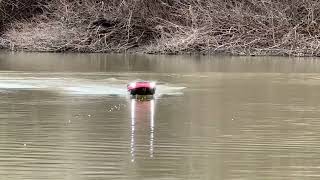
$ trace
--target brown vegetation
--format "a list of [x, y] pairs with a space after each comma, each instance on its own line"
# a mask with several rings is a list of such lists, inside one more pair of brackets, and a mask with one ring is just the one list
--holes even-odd
[[320, 38], [319, 34], [320, 28], [320, 2], [313, 0], [187, 0], [106, 0], [102, 1], [88, 0], [84, 1], [64, 0], [0, 0], [0, 21], [3, 33], [0, 37], [0, 46], [17, 50], [50, 51], [105, 52], [142, 51], [149, 53], [188, 53], [192, 52], [205, 54], [214, 53], [225, 53], [241, 55], [262, 55], [266, 54], [277, 55], [319, 56]]

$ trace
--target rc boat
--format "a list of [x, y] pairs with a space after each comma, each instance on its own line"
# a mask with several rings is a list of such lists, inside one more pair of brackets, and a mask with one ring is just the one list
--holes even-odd
[[132, 82], [127, 85], [127, 89], [130, 94], [131, 95], [135, 96], [136, 95], [141, 95], [145, 96], [150, 95], [154, 95], [155, 93], [156, 88], [156, 84], [155, 82], [143, 81], [139, 81], [137, 82]]

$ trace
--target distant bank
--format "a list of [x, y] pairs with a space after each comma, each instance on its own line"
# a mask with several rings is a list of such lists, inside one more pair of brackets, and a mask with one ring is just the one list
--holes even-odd
[[84, 0], [0, 0], [0, 48], [14, 50], [56, 52], [128, 52], [174, 54], [196, 53], [207, 54], [262, 55], [320, 56], [320, 3], [313, 0], [292, 0], [288, 1], [262, 0], [157, 0], [106, 0], [102, 1]]

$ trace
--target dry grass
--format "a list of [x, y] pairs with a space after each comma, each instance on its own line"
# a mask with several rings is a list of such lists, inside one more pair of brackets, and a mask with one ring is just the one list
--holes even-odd
[[[111, 0], [98, 1], [90, 0], [85, 1], [63, 0], [38, 1], [26, 0], [0, 0], [0, 18], [3, 25], [3, 34], [0, 39], [0, 46], [15, 50], [50, 51], [104, 52], [122, 52], [130, 50], [136, 50], [148, 53], [168, 53], [172, 54], [181, 53], [227, 53], [241, 55], [263, 55], [267, 54], [276, 55], [319, 56], [320, 38], [319, 34], [320, 26], [320, 2], [313, 0], [232, 0], [228, 1], [222, 0]], [[14, 14], [15, 9], [20, 9], [21, 14]]]

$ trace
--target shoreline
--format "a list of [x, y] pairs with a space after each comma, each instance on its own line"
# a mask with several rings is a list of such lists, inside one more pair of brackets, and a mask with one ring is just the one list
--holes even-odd
[[217, 51], [208, 51], [204, 52], [198, 51], [168, 51], [164, 52], [150, 51], [146, 51], [146, 49], [137, 48], [133, 49], [130, 49], [122, 51], [107, 51], [103, 52], [97, 51], [74, 51], [70, 50], [62, 51], [53, 51], [37, 50], [19, 49], [1, 48], [1, 43], [0, 46], [0, 51], [7, 52], [12, 52], [39, 53], [68, 53], [91, 54], [97, 54], [101, 53], [106, 54], [126, 54], [149, 55], [190, 55], [213, 56], [249, 56], [253, 57], [254, 56], [261, 57], [265, 56], [286, 57], [320, 57], [320, 54], [305, 53], [297, 52], [288, 53], [289, 50], [285, 49], [281, 50], [262, 50], [256, 51], [252, 50], [248, 52], [240, 51], [238, 51], [235, 53], [228, 51], [221, 50]]

